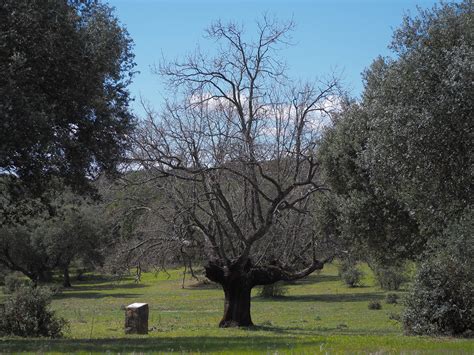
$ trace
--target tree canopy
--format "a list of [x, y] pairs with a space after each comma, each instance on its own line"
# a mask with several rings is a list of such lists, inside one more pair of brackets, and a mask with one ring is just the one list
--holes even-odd
[[417, 18], [406, 17], [401, 27], [395, 31], [391, 47], [396, 55], [392, 58], [377, 58], [364, 74], [365, 86], [361, 102], [348, 102], [332, 128], [326, 132], [320, 153], [326, 180], [339, 198], [341, 232], [347, 231], [356, 239], [365, 239], [375, 249], [385, 254], [417, 255], [426, 248], [426, 240], [440, 234], [447, 225], [459, 219], [472, 205], [473, 128], [472, 64], [474, 58], [472, 4], [466, 1], [459, 4], [443, 5], [432, 10], [421, 11]]
[[[50, 187], [51, 178], [58, 178], [77, 189], [87, 187], [89, 179], [95, 177], [102, 171], [113, 172], [123, 155], [127, 136], [133, 126], [133, 118], [128, 109], [130, 98], [127, 88], [133, 74], [132, 42], [127, 32], [114, 16], [111, 9], [97, 1], [58, 0], [48, 1], [4, 0], [0, 8], [0, 170], [3, 183], [10, 188], [3, 191], [3, 198], [10, 207], [26, 190], [37, 196]], [[12, 189], [21, 185], [21, 190]]]
[[395, 31], [391, 47], [396, 55], [396, 59], [378, 58], [365, 74], [365, 88], [362, 106], [370, 117], [368, 128], [370, 134], [366, 152], [367, 163], [371, 168], [371, 178], [374, 184], [404, 204], [427, 233], [440, 231], [463, 214], [464, 209], [472, 207], [473, 183], [473, 144], [474, 140], [473, 119], [474, 105], [472, 79], [472, 64], [474, 57], [474, 22], [472, 1], [464, 1], [458, 4], [442, 5], [431, 10], [421, 11], [419, 16], [414, 18], [406, 17], [401, 27]]
[[325, 178], [334, 193], [337, 230], [347, 244], [359, 248], [363, 245], [365, 253], [393, 263], [406, 257], [420, 261], [420, 268], [407, 302], [404, 318], [405, 331], [416, 334], [459, 334], [472, 329], [472, 272], [474, 265], [472, 223], [474, 112], [474, 94], [472, 82], [474, 51], [474, 21], [472, 0], [458, 3], [437, 5], [431, 10], [421, 10], [417, 17], [406, 17], [401, 27], [395, 31], [391, 47], [395, 55], [392, 59], [378, 57], [364, 74], [365, 88], [360, 102], [349, 102], [324, 137], [320, 155]]

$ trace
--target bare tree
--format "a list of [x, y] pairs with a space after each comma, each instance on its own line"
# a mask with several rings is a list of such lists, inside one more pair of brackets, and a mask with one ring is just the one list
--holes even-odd
[[[338, 80], [332, 79], [311, 84], [294, 84], [286, 78], [284, 65], [278, 60], [277, 51], [287, 45], [292, 23], [282, 24], [265, 18], [258, 25], [257, 41], [245, 41], [243, 29], [234, 24], [215, 23], [207, 31], [207, 36], [219, 44], [217, 52], [213, 57], [197, 51], [183, 60], [164, 64], [157, 69], [173, 90], [173, 100], [169, 100], [160, 116], [151, 112], [136, 135], [133, 162], [142, 169], [148, 183], [157, 187], [166, 201], [165, 213], [160, 215], [172, 225], [173, 240], [186, 246], [201, 249], [206, 256], [205, 272], [209, 279], [222, 285], [225, 295], [225, 311], [219, 326], [223, 327], [252, 325], [250, 311], [251, 289], [257, 285], [271, 284], [278, 281], [300, 279], [321, 268], [332, 257], [320, 245], [321, 239], [314, 230], [311, 211], [312, 195], [325, 189], [318, 180], [318, 162], [315, 156], [320, 130], [337, 104]], [[153, 240], [159, 239], [160, 235], [155, 233]]]

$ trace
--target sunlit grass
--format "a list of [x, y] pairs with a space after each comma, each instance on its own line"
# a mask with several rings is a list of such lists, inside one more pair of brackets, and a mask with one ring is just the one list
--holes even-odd
[[[70, 329], [66, 339], [57, 340], [0, 338], [0, 352], [20, 351], [61, 352], [185, 352], [288, 353], [365, 352], [424, 353], [443, 352], [474, 353], [474, 341], [465, 339], [412, 337], [403, 336], [400, 324], [390, 318], [401, 312], [402, 306], [398, 304], [390, 305], [385, 302], [386, 293], [374, 285], [373, 277], [366, 267], [363, 287], [349, 288], [343, 285], [337, 276], [337, 268], [333, 265], [328, 265], [319, 276], [315, 274], [288, 287], [287, 296], [276, 299], [268, 300], [256, 296], [258, 290], [254, 290], [252, 304], [252, 316], [256, 327], [248, 329], [221, 329], [217, 327], [223, 308], [223, 292], [217, 287], [192, 287], [196, 280], [188, 280], [183, 290], [181, 286], [182, 270], [172, 270], [169, 275], [148, 273], [144, 274], [140, 283], [135, 283], [131, 277], [118, 281], [92, 277], [57, 296], [53, 302], [53, 308], [70, 322]], [[133, 302], [148, 302], [150, 307], [149, 332], [148, 336], [124, 335], [124, 306]], [[368, 303], [375, 300], [382, 304], [382, 310], [368, 310]]]

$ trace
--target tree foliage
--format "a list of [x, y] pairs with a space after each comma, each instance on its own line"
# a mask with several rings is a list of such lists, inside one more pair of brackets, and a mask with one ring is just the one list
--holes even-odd
[[406, 308], [403, 315], [403, 323], [406, 333], [421, 335], [425, 334], [434, 335], [473, 335], [474, 327], [474, 246], [472, 235], [474, 228], [474, 214], [471, 210], [457, 222], [450, 225], [435, 243], [436, 255], [423, 262], [418, 272], [413, 286], [405, 300]]
[[402, 26], [395, 32], [391, 46], [396, 58], [377, 58], [364, 75], [365, 87], [361, 102], [348, 102], [332, 129], [326, 133], [320, 153], [325, 177], [338, 196], [341, 233], [366, 241], [372, 250], [387, 251], [394, 255], [404, 256], [416, 255], [426, 248], [426, 240], [443, 230], [445, 226], [471, 208], [472, 182], [472, 144], [473, 140], [472, 117], [473, 108], [472, 85], [473, 31], [472, 3], [467, 1], [457, 4], [443, 5], [432, 10], [421, 11], [418, 18], [406, 17]]
[[404, 204], [426, 233], [438, 232], [461, 215], [465, 209], [471, 208], [473, 191], [473, 118], [474, 106], [472, 82], [474, 51], [474, 22], [472, 1], [464, 1], [458, 4], [442, 5], [431, 10], [421, 11], [417, 18], [406, 17], [403, 24], [395, 33], [391, 47], [397, 55], [396, 59], [378, 58], [365, 75], [366, 82], [362, 106], [370, 116], [369, 128], [370, 134], [366, 155], [373, 183]]
[[377, 58], [364, 74], [365, 86], [361, 102], [348, 103], [333, 128], [327, 132], [320, 152], [326, 179], [336, 193], [339, 232], [351, 245], [364, 241], [371, 259], [375, 253], [377, 267], [385, 268], [392, 257], [394, 262], [404, 257], [423, 256], [423, 261], [408, 301], [404, 324], [407, 332], [418, 334], [458, 334], [472, 328], [472, 263], [474, 252], [468, 245], [474, 244], [472, 231], [473, 159], [473, 115], [472, 64], [474, 57], [474, 22], [472, 0], [436, 6], [431, 10], [421, 11], [417, 17], [406, 17], [401, 27], [395, 31], [391, 47], [395, 54], [394, 58]]
[[12, 295], [8, 297], [4, 305], [4, 308], [0, 309], [0, 334], [5, 336], [38, 337], [44, 337], [57, 338], [62, 337], [67, 324], [65, 320], [59, 317], [49, 308], [51, 300], [51, 293], [48, 288], [44, 287], [21, 286], [14, 291]]
[[2, 208], [7, 213], [21, 197], [30, 191], [36, 197], [49, 188], [52, 177], [59, 177], [67, 184], [76, 188], [88, 187], [88, 180], [102, 171], [113, 172], [123, 154], [126, 143], [126, 137], [132, 127], [133, 120], [128, 108], [130, 97], [126, 88], [133, 73], [132, 43], [126, 31], [113, 15], [111, 9], [97, 1], [58, 0], [48, 1], [4, 0], [0, 8], [0, 172], [8, 189], [2, 190]]
[[44, 213], [33, 218], [23, 225], [8, 225], [0, 229], [0, 263], [11, 270], [21, 272], [35, 282], [42, 281], [51, 281], [52, 272], [58, 270], [64, 274], [64, 286], [70, 286], [69, 275], [69, 267], [73, 261], [81, 261], [86, 265], [100, 265], [103, 259], [103, 254], [101, 250], [107, 237], [107, 225], [103, 218], [102, 206], [70, 193], [63, 193], [50, 202], [55, 209], [55, 216]]
[[[319, 219], [320, 228], [332, 228], [334, 239], [339, 239], [339, 243], [345, 246], [345, 250], [355, 259], [375, 260], [378, 264], [389, 264], [401, 258], [410, 258], [418, 255], [424, 246], [424, 239], [419, 236], [418, 225], [401, 202], [386, 193], [384, 189], [376, 187], [371, 179], [371, 166], [366, 163], [365, 155], [370, 134], [369, 125], [370, 118], [362, 105], [350, 100], [343, 103], [341, 112], [334, 121], [334, 125], [326, 129], [318, 153], [322, 169], [322, 177], [331, 189], [331, 193], [327, 195], [325, 203], [321, 204], [319, 208], [327, 215], [332, 217], [328, 219]], [[340, 255], [343, 259], [348, 256]]]

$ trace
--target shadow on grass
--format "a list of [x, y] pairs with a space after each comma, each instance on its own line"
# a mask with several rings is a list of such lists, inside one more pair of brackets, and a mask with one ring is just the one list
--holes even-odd
[[73, 280], [71, 281], [75, 284], [93, 284], [114, 283], [118, 283], [132, 281], [134, 280], [134, 277], [129, 275], [117, 276], [106, 275], [96, 274], [87, 274], [82, 276], [80, 280]]
[[334, 294], [327, 294], [305, 295], [299, 295], [285, 296], [272, 299], [267, 299], [259, 297], [252, 298], [252, 301], [261, 302], [273, 301], [284, 302], [296, 301], [297, 302], [354, 302], [375, 301], [379, 301], [384, 299], [384, 294], [371, 292], [372, 293], [356, 293]]
[[219, 284], [205, 280], [206, 281], [198, 281], [196, 282], [185, 286], [185, 289], [192, 290], [217, 290], [221, 289], [222, 291], [222, 287]]
[[[303, 336], [330, 335], [369, 335], [367, 330], [363, 329], [351, 328], [344, 324], [340, 324], [334, 327], [322, 326], [300, 327], [290, 326], [280, 327], [265, 325], [256, 325], [248, 329], [254, 331], [270, 332], [280, 334], [287, 334], [287, 336]], [[399, 334], [398, 330], [387, 331], [387, 329], [382, 329], [378, 330], [371, 330], [370, 335], [378, 335]]]
[[323, 275], [313, 274], [301, 279], [287, 284], [292, 285], [303, 285], [314, 284], [324, 282], [329, 282], [340, 281], [340, 277], [339, 277], [335, 275]]
[[99, 284], [93, 284], [89, 285], [87, 284], [73, 285], [73, 287], [65, 289], [65, 291], [73, 292], [77, 291], [81, 292], [82, 291], [101, 291], [117, 289], [136, 289], [140, 288], [149, 287], [149, 286], [142, 283], [135, 283], [129, 282], [131, 283], [113, 283], [103, 284], [97, 285]]
[[175, 337], [133, 338], [99, 339], [88, 340], [82, 339], [0, 339], [0, 347], [2, 352], [16, 352], [20, 351], [33, 352], [98, 352], [102, 353], [109, 352], [169, 352], [173, 351], [178, 352], [221, 352], [231, 350], [235, 352], [249, 350], [266, 352], [270, 349], [290, 349], [296, 345], [300, 346], [305, 345], [318, 346], [324, 342], [314, 341], [309, 342], [293, 337], [288, 337], [254, 336], [225, 337], [202, 336], [194, 337]]
[[137, 293], [112, 293], [90, 292], [84, 292], [78, 291], [80, 292], [72, 292], [62, 293], [53, 297], [56, 299], [68, 299], [73, 298], [88, 299], [99, 299], [108, 297], [117, 298], [134, 298], [144, 295]]
[[87, 275], [87, 279], [83, 280], [79, 282], [73, 283], [72, 287], [62, 289], [62, 292], [54, 297], [55, 299], [76, 298], [93, 299], [109, 297], [120, 298], [129, 298], [142, 295], [140, 294], [124, 293], [122, 292], [114, 293], [113, 290], [128, 290], [139, 289], [150, 286], [142, 283], [134, 283], [131, 278], [125, 277], [118, 279], [109, 277], [92, 275]]
[[[314, 284], [324, 282], [329, 282], [340, 281], [340, 277], [332, 275], [311, 275], [302, 279], [290, 282], [285, 282], [285, 285], [294, 286], [302, 286], [310, 284]], [[221, 289], [220, 285], [216, 283], [207, 280], [202, 281], [198, 281], [194, 283], [186, 285], [186, 289], [204, 290], [213, 289]]]

